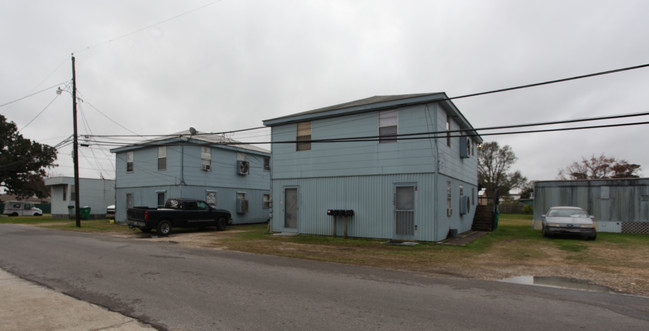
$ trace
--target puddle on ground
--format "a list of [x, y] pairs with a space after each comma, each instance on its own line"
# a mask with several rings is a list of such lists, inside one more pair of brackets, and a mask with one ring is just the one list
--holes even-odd
[[549, 287], [564, 288], [578, 290], [608, 293], [615, 293], [615, 291], [605, 286], [597, 285], [588, 283], [587, 281], [576, 279], [561, 277], [552, 277], [530, 276], [518, 276], [500, 280], [503, 282], [528, 285], [544, 286]]

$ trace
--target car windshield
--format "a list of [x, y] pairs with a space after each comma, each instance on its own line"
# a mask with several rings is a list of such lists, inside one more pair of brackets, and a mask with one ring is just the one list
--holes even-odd
[[548, 214], [549, 217], [587, 217], [587, 215], [583, 210], [579, 209], [551, 209], [549, 213]]

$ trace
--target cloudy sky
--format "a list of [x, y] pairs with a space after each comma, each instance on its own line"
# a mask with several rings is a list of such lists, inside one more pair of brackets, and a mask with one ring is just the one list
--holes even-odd
[[[270, 0], [173, 1], [161, 0], [69, 0], [47, 1], [4, 0], [0, 2], [0, 38], [1, 46], [0, 113], [16, 124], [24, 137], [54, 146], [72, 134], [71, 53], [75, 53], [80, 116], [79, 133], [98, 135], [168, 134], [194, 127], [201, 132], [217, 132], [262, 126], [262, 120], [377, 95], [446, 92], [450, 97], [587, 74], [649, 63], [649, 1], [547, 1], [464, 1], [356, 0], [352, 1]], [[453, 101], [475, 128], [649, 112], [649, 68], [586, 79]], [[642, 176], [649, 176], [648, 125], [617, 128], [505, 136], [485, 136], [484, 140], [511, 146], [519, 159], [513, 168], [532, 180], [556, 179], [558, 170], [572, 162], [601, 153], [642, 165]], [[93, 143], [81, 149], [81, 176], [114, 178], [114, 157], [107, 146]], [[50, 170], [50, 175], [72, 175], [71, 147], [60, 148], [58, 167]], [[251, 141], [268, 140], [268, 129], [233, 135], [235, 139]], [[621, 122], [645, 122], [648, 116], [616, 121]]]

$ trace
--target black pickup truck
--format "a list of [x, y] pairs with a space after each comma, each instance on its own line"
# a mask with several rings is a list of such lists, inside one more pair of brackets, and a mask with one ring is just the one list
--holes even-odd
[[166, 200], [164, 208], [135, 207], [127, 209], [127, 225], [131, 228], [138, 228], [144, 232], [149, 232], [154, 228], [159, 235], [168, 235], [171, 231], [172, 227], [201, 227], [199, 228], [214, 226], [220, 231], [225, 230], [226, 226], [232, 223], [231, 213], [226, 210], [213, 208], [203, 201], [194, 199], [183, 199], [178, 198]]

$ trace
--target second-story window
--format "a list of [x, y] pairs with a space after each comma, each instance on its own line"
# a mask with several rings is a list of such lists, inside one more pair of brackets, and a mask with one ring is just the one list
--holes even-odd
[[211, 171], [211, 149], [212, 148], [203, 146], [202, 148], [201, 146], [201, 170], [204, 171]]
[[270, 159], [269, 157], [265, 157], [264, 160], [264, 169], [266, 170], [270, 170]]
[[161, 146], [159, 147], [158, 148], [158, 170], [166, 170], [166, 155], [167, 153], [166, 146]]
[[127, 161], [126, 167], [127, 172], [132, 172], [134, 168], [134, 157], [133, 152], [127, 152], [126, 155], [126, 163]]
[[305, 122], [297, 123], [296, 151], [300, 151], [311, 150], [311, 121]]
[[397, 142], [398, 124], [398, 110], [379, 111], [379, 143], [388, 143]]

